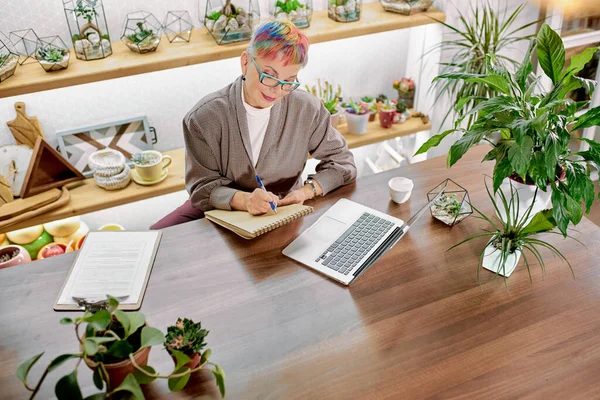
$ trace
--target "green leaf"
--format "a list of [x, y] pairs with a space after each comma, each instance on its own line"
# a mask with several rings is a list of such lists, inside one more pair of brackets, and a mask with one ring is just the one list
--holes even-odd
[[128, 359], [129, 354], [133, 353], [133, 349], [131, 345], [125, 340], [120, 340], [113, 343], [108, 349], [108, 354], [118, 358], [124, 359]]
[[101, 376], [100, 368], [99, 367], [95, 369], [93, 373], [93, 381], [95, 386], [100, 390], [102, 390], [104, 386], [104, 383]]
[[485, 137], [488, 132], [484, 130], [471, 130], [473, 131], [468, 131], [456, 142], [450, 148], [448, 157], [447, 162], [449, 168], [456, 163], [469, 149], [480, 142]]
[[511, 145], [508, 151], [508, 158], [515, 171], [522, 177], [526, 176], [532, 154], [533, 142], [532, 138], [529, 136], [525, 136], [522, 140], [522, 144], [520, 147], [516, 142]]
[[206, 349], [201, 356], [201, 359], [200, 363], [202, 364], [206, 363], [209, 359], [212, 353], [211, 349]]
[[553, 207], [552, 210], [554, 219], [558, 228], [562, 232], [565, 237], [567, 236], [567, 230], [569, 222], [569, 216], [566, 209], [564, 204], [566, 201], [562, 192], [560, 192], [553, 184], [553, 190], [551, 198]]
[[80, 354], [64, 354], [59, 356], [52, 360], [47, 369], [49, 373], [50, 372], [57, 368], [57, 367], [61, 365], [66, 361], [70, 359], [80, 358], [83, 356]]
[[70, 318], [63, 318], [60, 320], [60, 324], [66, 325], [73, 324], [73, 320]]
[[119, 304], [119, 300], [112, 296], [108, 295], [107, 296], [109, 302], [109, 306], [108, 309], [109, 313], [112, 313], [118, 308]]
[[88, 323], [88, 325], [93, 327], [96, 331], [105, 330], [108, 326], [110, 322], [111, 318], [110, 313], [106, 310], [101, 310], [84, 319], [84, 321]]
[[523, 61], [519, 67], [515, 74], [515, 79], [522, 91], [526, 90], [527, 83], [527, 79], [533, 70], [531, 62], [531, 55], [535, 46], [535, 40], [532, 40], [524, 57]]
[[83, 344], [83, 348], [86, 354], [91, 356], [95, 355], [98, 351], [100, 343], [101, 344], [115, 341], [116, 339], [113, 337], [92, 337], [88, 338], [86, 337]]
[[147, 326], [142, 329], [141, 336], [141, 348], [148, 347], [156, 345], [160, 345], [164, 343], [164, 335], [159, 329]]
[[191, 360], [187, 355], [180, 351], [172, 349], [169, 349], [169, 351], [175, 359], [176, 361], [176, 365], [175, 370], [179, 369], [180, 368], [191, 361]]
[[513, 171], [513, 168], [508, 158], [505, 158], [501, 161], [496, 163], [493, 174], [493, 183], [494, 193], [496, 193], [501, 185], [503, 180], [511, 175]]
[[589, 213], [594, 201], [594, 195], [595, 191], [594, 184], [590, 178], [586, 176], [585, 183], [585, 187], [583, 195], [583, 198], [586, 205], [586, 213]]
[[[156, 379], [155, 377], [151, 377], [147, 375], [136, 369], [134, 373], [135, 378], [139, 384], [148, 384], [155, 380]], [[156, 374], [156, 372], [152, 367], [148, 366], [140, 366], [140, 368], [151, 374]]]
[[554, 219], [552, 216], [552, 210], [544, 210], [535, 214], [527, 226], [525, 226], [521, 232], [522, 235], [539, 233], [544, 232], [550, 231], [556, 227]]
[[145, 324], [145, 315], [141, 312], [129, 312], [128, 315], [130, 323], [130, 335], [133, 334], [141, 327]]
[[[168, 386], [171, 392], [175, 392], [183, 389], [189, 380], [191, 374], [187, 374], [177, 378], [172, 378], [168, 379]], [[188, 367], [184, 366], [174, 371], [174, 374], [177, 374], [189, 371], [190, 370]]]
[[581, 221], [583, 214], [582, 207], [580, 203], [572, 198], [568, 193], [564, 193], [564, 197], [566, 200], [566, 208], [569, 215], [570, 220], [576, 225]]
[[586, 128], [594, 126], [600, 126], [600, 106], [588, 110], [585, 114], [579, 116], [577, 123], [571, 128], [571, 132], [581, 128]]
[[83, 398], [80, 388], [77, 381], [77, 370], [74, 370], [72, 373], [64, 376], [58, 381], [55, 387], [55, 394], [59, 400], [82, 400]]
[[130, 334], [131, 333], [130, 328], [131, 324], [128, 316], [127, 313], [121, 310], [117, 310], [113, 312], [113, 314], [121, 324], [124, 328], [125, 334], [123, 339], [126, 339]]
[[31, 368], [39, 359], [44, 353], [44, 352], [38, 354], [27, 360], [21, 364], [19, 366], [16, 371], [16, 375], [19, 380], [25, 383], [27, 378], [27, 376]]
[[546, 74], [552, 81], [556, 85], [560, 80], [562, 71], [565, 64], [565, 49], [561, 38], [548, 24], [544, 24], [537, 35], [537, 54], [540, 65]]
[[481, 83], [487, 86], [494, 91], [503, 93], [509, 95], [510, 93], [510, 88], [509, 83], [504, 77], [497, 75], [490, 75], [486, 76], [467, 78], [465, 81], [475, 83]]
[[131, 393], [132, 399], [140, 400], [144, 400], [144, 396], [139, 384], [135, 378], [133, 374], [129, 373], [121, 385], [114, 390], [114, 392], [120, 392], [122, 391]]
[[414, 155], [415, 156], [426, 152], [431, 148], [435, 147], [440, 144], [443, 139], [451, 133], [455, 131], [454, 129], [449, 129], [437, 135], [435, 135], [428, 139], [417, 151]]
[[583, 69], [586, 64], [590, 61], [598, 49], [598, 47], [589, 47], [580, 53], [572, 57], [571, 56], [570, 64], [563, 74], [563, 78], [570, 74], [575, 75]]
[[212, 371], [216, 378], [217, 384], [219, 388], [222, 397], [225, 397], [225, 371], [219, 366], [215, 364], [215, 366], [216, 370]]

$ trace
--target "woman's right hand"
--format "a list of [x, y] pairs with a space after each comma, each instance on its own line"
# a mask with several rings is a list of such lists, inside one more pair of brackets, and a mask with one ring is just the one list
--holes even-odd
[[271, 209], [269, 202], [271, 201], [277, 204], [279, 199], [276, 195], [270, 192], [267, 192], [259, 188], [257, 188], [251, 193], [240, 191], [236, 192], [231, 203], [233, 209], [244, 210], [253, 215], [260, 215], [268, 213]]

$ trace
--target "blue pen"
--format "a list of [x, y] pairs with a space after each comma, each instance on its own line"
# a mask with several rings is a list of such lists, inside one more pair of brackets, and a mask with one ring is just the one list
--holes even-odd
[[[260, 188], [266, 192], [268, 192], [267, 191], [261, 179], [257, 174], [256, 176], [256, 180]], [[277, 207], [275, 203], [273, 202], [269, 202], [270, 205], [272, 209], [276, 214], [277, 212]]]

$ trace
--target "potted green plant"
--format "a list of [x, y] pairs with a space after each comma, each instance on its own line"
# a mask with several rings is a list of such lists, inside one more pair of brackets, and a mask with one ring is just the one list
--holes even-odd
[[[460, 25], [454, 26], [430, 16], [451, 31], [449, 38], [432, 47], [430, 51], [441, 51], [453, 54], [452, 58], [447, 62], [441, 64], [441, 75], [446, 76], [450, 74], [487, 74], [489, 71], [486, 56], [494, 56], [499, 64], [507, 68], [516, 68], [518, 62], [504, 54], [499, 54], [502, 50], [524, 40], [528, 40], [536, 35], [519, 35], [526, 29], [535, 25], [540, 21], [534, 21], [515, 28], [514, 24], [527, 4], [522, 4], [509, 14], [504, 10], [495, 9], [490, 2], [472, 2], [470, 16], [457, 8], [458, 18]], [[477, 105], [479, 99], [492, 97], [499, 92], [492, 86], [488, 86], [481, 82], [458, 80], [440, 77], [431, 86], [431, 91], [435, 93], [435, 103], [441, 98], [449, 97], [452, 105], [448, 110], [441, 123], [442, 127], [446, 119], [454, 112], [459, 119]], [[471, 117], [466, 120], [467, 126], [471, 123], [474, 116], [470, 113]]]
[[377, 113], [377, 106], [374, 98], [370, 96], [363, 96], [362, 98], [361, 96], [361, 101], [367, 104], [369, 108], [370, 115], [369, 118], [369, 122], [375, 121], [375, 117]]
[[272, 0], [270, 3], [270, 14], [273, 19], [277, 21], [290, 21], [295, 24], [299, 28], [304, 28], [309, 27], [312, 15], [312, 0]]
[[363, 102], [354, 102], [352, 98], [350, 98], [350, 103], [346, 106], [345, 111], [346, 118], [348, 129], [348, 133], [352, 134], [361, 135], [365, 134], [367, 130], [368, 123], [369, 117], [369, 108], [367, 104]]
[[[520, 196], [520, 208], [525, 209], [533, 200], [533, 195], [537, 194], [533, 214], [552, 205], [554, 218], [560, 231], [565, 235], [569, 221], [576, 225], [582, 218], [582, 200], [588, 213], [595, 197], [594, 185], [590, 177], [591, 168], [600, 167], [600, 144], [592, 139], [577, 138], [572, 135], [576, 130], [600, 125], [600, 106], [583, 111], [588, 102], [576, 103], [567, 96], [572, 90], [584, 87], [593, 90], [595, 83], [576, 75], [592, 57], [597, 48], [589, 48], [571, 58], [569, 66], [565, 68], [565, 50], [560, 36], [545, 23], [529, 48], [522, 63], [514, 74], [495, 63], [494, 57], [489, 57], [488, 74], [446, 74], [438, 78], [477, 82], [498, 92], [494, 98], [477, 100], [477, 106], [457, 120], [454, 128], [433, 136], [415, 154], [420, 154], [437, 145], [450, 133], [459, 132], [464, 135], [450, 147], [447, 163], [451, 167], [472, 147], [485, 140], [493, 147], [483, 160], [495, 160], [493, 179], [494, 193], [501, 189], [507, 197], [511, 187], [516, 186]], [[537, 80], [532, 75], [531, 54], [536, 49], [540, 66], [552, 83], [550, 91], [537, 92]], [[584, 141], [589, 149], [572, 153], [568, 146], [571, 139]], [[466, 128], [461, 128], [461, 122], [473, 116], [475, 121]], [[460, 105], [465, 105], [470, 98], [461, 99]]]
[[398, 115], [398, 122], [401, 123], [406, 122], [411, 115], [408, 109], [407, 104], [403, 99], [399, 99], [396, 104], [396, 111]]
[[305, 84], [305, 89], [310, 93], [319, 98], [331, 115], [331, 123], [334, 128], [338, 126], [340, 114], [338, 107], [339, 98], [340, 98], [342, 90], [340, 85], [337, 85], [337, 90], [334, 91], [334, 85], [326, 81], [321, 85], [320, 77], [317, 81], [317, 85], [313, 85], [312, 88]]
[[393, 87], [398, 93], [398, 103], [404, 101], [408, 108], [412, 108], [414, 104], [415, 86], [414, 80], [407, 78], [403, 78], [399, 81], [393, 81]]
[[159, 46], [161, 38], [160, 33], [163, 27], [153, 14], [145, 11], [141, 11], [127, 14], [126, 20], [121, 38], [122, 42], [132, 51], [138, 53], [143, 54], [155, 51]]
[[[186, 365], [191, 369], [196, 368], [200, 362], [202, 351], [206, 344], [204, 341], [209, 332], [201, 327], [201, 322], [195, 323], [191, 320], [186, 318], [182, 319], [179, 317], [175, 324], [168, 327], [164, 345], [167, 351], [176, 350], [181, 352], [190, 358], [191, 361]], [[175, 356], [173, 361], [176, 361]]]
[[88, 61], [104, 58], [112, 54], [112, 49], [105, 16], [103, 5], [101, 0], [64, 0], [63, 5], [73, 44], [74, 51], [77, 58]]
[[[480, 273], [482, 267], [504, 277], [505, 285], [506, 279], [515, 269], [522, 256], [531, 279], [530, 261], [525, 254], [526, 249], [535, 259], [545, 273], [545, 264], [540, 249], [547, 249], [567, 264], [573, 273], [572, 265], [555, 246], [534, 236], [543, 233], [551, 233], [560, 234], [556, 232], [551, 232], [556, 226], [551, 210], [542, 210], [533, 215], [533, 203], [523, 213], [519, 208], [519, 194], [517, 189], [512, 188], [508, 197], [501, 191], [498, 203], [486, 181], [483, 182], [496, 214], [501, 207], [508, 217], [504, 219], [485, 215], [481, 211], [471, 204], [472, 209], [484, 220], [490, 225], [489, 229], [484, 229], [484, 233], [471, 236], [453, 246], [449, 250], [478, 238], [488, 238], [488, 242], [479, 255], [478, 272], [478, 280], [481, 284]], [[540, 190], [536, 188], [536, 194]]]
[[[59, 379], [55, 386], [55, 394], [59, 400], [81, 399], [82, 395], [77, 378], [77, 370], [82, 360], [93, 370], [93, 383], [101, 392], [91, 398], [112, 398], [116, 393], [125, 392], [135, 398], [144, 399], [140, 385], [149, 383], [158, 378], [168, 379], [171, 392], [181, 390], [187, 383], [191, 374], [205, 367], [209, 362], [210, 350], [206, 350], [201, 356], [201, 365], [192, 369], [186, 366], [192, 360], [182, 352], [174, 349], [169, 351], [176, 360], [176, 366], [172, 373], [165, 375], [158, 374], [153, 368], [147, 365], [151, 346], [164, 344], [164, 334], [159, 330], [147, 325], [144, 314], [140, 312], [125, 312], [117, 309], [119, 302], [116, 298], [108, 297], [105, 305], [107, 308], [94, 311], [86, 310], [83, 316], [74, 319], [64, 318], [60, 320], [60, 324], [73, 325], [80, 350], [70, 354], [64, 354], [54, 358], [46, 368], [36, 385], [29, 385], [27, 378], [31, 369], [44, 353], [40, 353], [21, 364], [18, 368], [16, 374], [23, 383], [26, 389], [32, 392], [30, 398], [34, 398], [48, 374], [59, 366], [70, 360], [78, 360], [72, 372]], [[225, 392], [224, 381], [225, 377], [224, 370], [213, 364], [215, 368], [213, 372], [217, 378], [217, 384], [223, 396]], [[85, 325], [84, 333], [79, 332], [81, 325]]]
[[379, 111], [379, 118], [380, 126], [384, 128], [390, 128], [393, 124], [396, 117], [396, 105], [395, 101], [391, 101], [387, 100], [377, 103], [377, 107]]

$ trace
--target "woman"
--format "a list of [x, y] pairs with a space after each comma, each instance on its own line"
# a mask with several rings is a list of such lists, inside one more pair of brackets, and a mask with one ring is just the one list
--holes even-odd
[[[151, 229], [160, 229], [199, 218], [209, 209], [244, 210], [256, 216], [271, 211], [270, 201], [279, 206], [300, 203], [318, 196], [324, 195], [338, 187], [349, 183], [356, 178], [356, 169], [353, 157], [340, 133], [331, 126], [329, 113], [318, 98], [299, 89], [298, 73], [307, 64], [309, 43], [306, 36], [291, 23], [269, 22], [260, 26], [254, 33], [248, 48], [240, 57], [242, 76], [226, 87], [205, 97], [184, 116], [183, 129], [186, 148], [186, 187], [191, 197], [186, 203], [154, 225]], [[300, 180], [309, 153], [321, 162], [316, 166], [316, 174], [304, 182]], [[260, 189], [255, 176], [260, 176], [267, 191]]]

